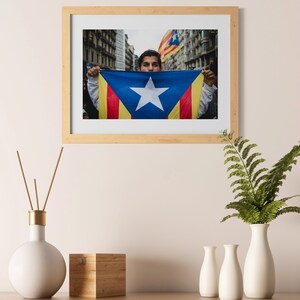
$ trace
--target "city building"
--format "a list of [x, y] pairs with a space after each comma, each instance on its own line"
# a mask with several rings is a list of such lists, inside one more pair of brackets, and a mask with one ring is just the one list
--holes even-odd
[[180, 49], [178, 52], [167, 59], [164, 65], [164, 69], [169, 70], [199, 69], [206, 66], [212, 64], [216, 65], [218, 56], [218, 30], [192, 30], [186, 29], [184, 30], [178, 30], [178, 35], [180, 43]]
[[125, 35], [124, 30], [117, 30], [116, 37], [116, 69], [119, 70], [125, 70]]
[[134, 47], [128, 43], [128, 36], [129, 35], [125, 34], [125, 69], [126, 71], [130, 71], [134, 70]]
[[88, 67], [92, 65], [97, 65], [103, 68], [116, 69], [116, 38], [117, 30], [83, 30], [83, 66], [84, 68]]
[[135, 64], [134, 47], [128, 43], [128, 37], [123, 30], [83, 30], [83, 63], [84, 75], [88, 68], [96, 65], [103, 69], [133, 70], [135, 69]]

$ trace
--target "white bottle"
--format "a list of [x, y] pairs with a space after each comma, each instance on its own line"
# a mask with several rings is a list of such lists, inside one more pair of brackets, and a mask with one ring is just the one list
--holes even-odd
[[219, 280], [219, 298], [222, 300], [241, 300], [243, 297], [243, 285], [242, 274], [237, 255], [237, 249], [238, 245], [224, 245], [225, 251], [225, 255], [223, 263], [221, 268]]
[[246, 297], [257, 298], [272, 298], [275, 290], [275, 270], [273, 258], [269, 245], [267, 236], [268, 224], [251, 224], [250, 226], [252, 234], [250, 245], [247, 254], [244, 266], [244, 289]]
[[17, 292], [24, 298], [51, 298], [60, 288], [64, 281], [66, 273], [66, 267], [64, 259], [61, 253], [53, 246], [45, 241], [46, 212], [37, 210], [33, 211], [29, 211], [29, 241], [19, 247], [12, 256], [9, 263], [9, 278], [12, 285]]
[[214, 246], [205, 246], [204, 249], [204, 259], [201, 268], [199, 280], [199, 291], [201, 296], [204, 297], [218, 297], [218, 287], [219, 273], [217, 265], [215, 251], [216, 253], [216, 247]]

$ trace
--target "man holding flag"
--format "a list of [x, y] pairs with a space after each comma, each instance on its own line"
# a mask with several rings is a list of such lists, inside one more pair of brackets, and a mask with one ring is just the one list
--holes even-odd
[[[143, 119], [193, 119], [201, 118], [206, 112], [210, 103], [213, 99], [216, 91], [216, 76], [209, 68], [195, 71], [178, 71], [160, 72], [162, 69], [162, 63], [161, 56], [157, 51], [151, 50], [147, 50], [139, 57], [138, 64], [138, 70], [145, 73], [139, 75], [135, 72], [113, 71], [101, 71], [99, 66], [89, 69], [87, 74], [88, 78], [87, 86], [89, 95], [94, 106], [99, 112], [99, 118], [110, 119], [126, 118]], [[145, 76], [143, 86], [138, 86], [132, 83], [139, 80], [142, 75]], [[116, 83], [114, 77], [116, 74], [124, 77]], [[165, 73], [170, 73], [169, 78], [165, 81]], [[159, 72], [150, 76], [148, 72]], [[128, 98], [133, 98], [136, 100], [129, 102]]]

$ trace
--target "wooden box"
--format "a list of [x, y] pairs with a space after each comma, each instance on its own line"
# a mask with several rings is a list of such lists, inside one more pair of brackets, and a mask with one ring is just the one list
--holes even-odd
[[122, 296], [126, 295], [126, 254], [69, 254], [69, 292], [70, 296], [79, 297], [92, 297], [96, 298], [116, 296]]

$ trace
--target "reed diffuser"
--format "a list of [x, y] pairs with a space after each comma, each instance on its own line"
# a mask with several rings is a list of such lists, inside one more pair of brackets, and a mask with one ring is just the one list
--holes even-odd
[[57, 248], [45, 241], [46, 210], [45, 210], [63, 150], [62, 146], [55, 168], [44, 204], [41, 210], [40, 206], [36, 179], [34, 179], [34, 184], [36, 204], [36, 209], [34, 209], [33, 203], [31, 198], [19, 152], [17, 150], [17, 155], [30, 206], [29, 215], [29, 241], [20, 246], [13, 254], [9, 263], [9, 278], [12, 285], [17, 292], [24, 298], [51, 298], [60, 288], [65, 280], [66, 270], [66, 266], [64, 258]]

